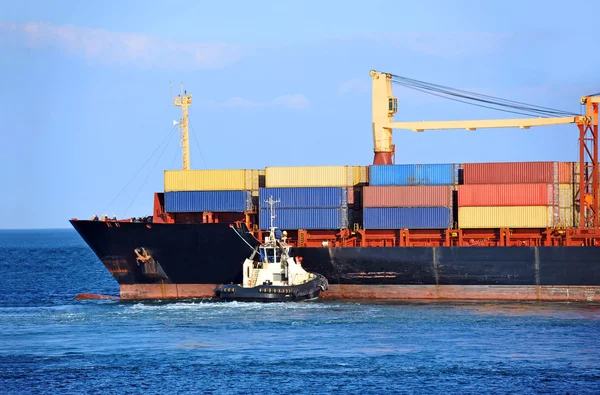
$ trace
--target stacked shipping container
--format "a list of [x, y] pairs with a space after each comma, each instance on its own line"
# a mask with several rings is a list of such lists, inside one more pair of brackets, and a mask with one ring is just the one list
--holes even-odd
[[519, 162], [517, 163], [486, 163], [464, 164], [464, 185], [458, 185], [458, 227], [463, 228], [531, 228], [564, 227], [572, 226], [573, 220], [572, 164], [555, 162]]
[[183, 191], [212, 191], [235, 190], [245, 190], [258, 191], [259, 187], [259, 179], [261, 175], [264, 176], [264, 171], [258, 170], [249, 170], [244, 169], [240, 170], [166, 170], [164, 173], [164, 192]]
[[[338, 208], [280, 208], [275, 210], [275, 215], [274, 226], [284, 230], [294, 230], [298, 229], [313, 230], [325, 230], [346, 228], [348, 224], [348, 211], [347, 207], [342, 207]], [[261, 209], [259, 215], [259, 225], [261, 230], [268, 230], [270, 226], [270, 217], [268, 209]]]
[[259, 195], [260, 206], [259, 219], [259, 229], [266, 230], [270, 225], [269, 205], [264, 201], [271, 197], [275, 200], [281, 200], [275, 206], [275, 226], [282, 229], [305, 229], [309, 230], [328, 229], [339, 229], [348, 227], [352, 213], [351, 207], [355, 202], [355, 186], [363, 185], [368, 182], [368, 168], [364, 166], [323, 166], [319, 167], [267, 167], [265, 171], [265, 182], [266, 188], [261, 188]]
[[570, 183], [572, 179], [573, 166], [572, 162], [506, 162], [504, 163], [472, 163], [463, 165], [464, 173], [464, 184], [515, 184], [538, 183]]
[[270, 188], [316, 187], [342, 187], [346, 188], [354, 185], [354, 170], [352, 166], [311, 166], [309, 167], [267, 167], [265, 170], [265, 187]]
[[369, 171], [370, 185], [363, 190], [363, 228], [368, 229], [442, 229], [452, 227], [453, 222], [452, 209], [452, 196], [453, 186], [457, 181], [457, 166], [453, 164], [434, 164], [432, 165], [393, 165], [371, 166]]
[[570, 227], [574, 222], [574, 191], [573, 184], [575, 167], [572, 162], [518, 162], [514, 163], [497, 163], [359, 166], [281, 167], [268, 167], [264, 170], [211, 170], [165, 171], [164, 185], [165, 195], [165, 211], [175, 213], [220, 212], [254, 212], [259, 208], [258, 222], [262, 230], [267, 230], [271, 223], [266, 200], [270, 197], [281, 201], [275, 205], [276, 226], [283, 229], [337, 229], [350, 227], [354, 221], [366, 229], [443, 229], [455, 226], [462, 228], [525, 228]]
[[266, 202], [270, 197], [279, 201], [275, 206], [276, 209], [285, 208], [330, 208], [347, 207], [348, 203], [347, 189], [338, 187], [303, 187], [299, 188], [261, 188], [259, 194], [259, 207], [262, 209], [267, 209], [271, 206]]
[[264, 172], [259, 170], [167, 170], [164, 174], [165, 211], [171, 213], [223, 212], [248, 212], [254, 210], [252, 196], [258, 194], [261, 176], [265, 177]]
[[251, 191], [183, 191], [179, 192], [165, 192], [165, 211], [169, 213], [186, 213], [209, 212], [243, 212], [252, 211], [253, 208]]
[[265, 202], [270, 198], [280, 201], [275, 205], [275, 226], [282, 229], [339, 229], [348, 227], [348, 209], [347, 188], [339, 187], [299, 187], [295, 188], [261, 188], [259, 195], [260, 204], [259, 223], [261, 230], [267, 230], [270, 226], [269, 204]]

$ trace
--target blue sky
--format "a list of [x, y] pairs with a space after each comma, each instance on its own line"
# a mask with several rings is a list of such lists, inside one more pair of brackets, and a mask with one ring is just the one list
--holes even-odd
[[[372, 157], [369, 70], [374, 69], [501, 97], [577, 112], [581, 95], [600, 92], [599, 53], [592, 26], [586, 28], [585, 15], [599, 15], [600, 6], [592, 2], [511, 2], [454, 1], [402, 2], [379, 1], [226, 2], [197, 2], [183, 3], [138, 1], [72, 2], [20, 1], [0, 5], [0, 119], [2, 142], [0, 146], [1, 228], [41, 228], [68, 227], [69, 217], [88, 218], [95, 213], [122, 216], [139, 216], [151, 214], [153, 192], [162, 190], [162, 170], [181, 168], [177, 135], [173, 133], [167, 145], [143, 165], [172, 129], [172, 121], [181, 115], [171, 104], [170, 81], [176, 90], [181, 81], [193, 96], [190, 118], [195, 136], [191, 136], [191, 168], [263, 168], [269, 165], [311, 165], [370, 164]], [[570, 125], [526, 130], [445, 131], [418, 133], [395, 131], [396, 163], [430, 163], [498, 161], [577, 160], [577, 128]], [[438, 120], [504, 118], [502, 113], [446, 101], [396, 87], [394, 92], [400, 103], [396, 120]]]

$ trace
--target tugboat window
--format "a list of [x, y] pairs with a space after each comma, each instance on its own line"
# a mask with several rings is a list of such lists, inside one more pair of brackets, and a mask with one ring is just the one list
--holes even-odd
[[279, 249], [275, 248], [271, 248], [267, 249], [261, 250], [261, 256], [266, 262], [270, 263], [274, 263], [278, 261], [280, 257]]

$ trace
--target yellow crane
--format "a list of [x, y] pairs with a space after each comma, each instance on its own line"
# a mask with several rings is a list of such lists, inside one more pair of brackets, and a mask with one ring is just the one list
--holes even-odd
[[173, 98], [173, 105], [177, 106], [182, 108], [182, 116], [180, 122], [174, 121], [174, 125], [178, 125], [180, 129], [181, 137], [180, 146], [182, 149], [183, 154], [182, 157], [182, 170], [190, 170], [189, 147], [188, 117], [188, 108], [192, 101], [192, 95], [187, 93], [187, 91], [183, 90], [183, 85], [181, 88], [181, 94]]
[[528, 129], [532, 127], [568, 124], [576, 124], [580, 132], [580, 144], [579, 155], [580, 169], [579, 182], [580, 228], [599, 228], [598, 163], [598, 105], [600, 101], [600, 96], [585, 96], [581, 98], [581, 104], [585, 105], [585, 115], [558, 117], [502, 119], [487, 120], [441, 121], [397, 122], [392, 119], [398, 109], [398, 102], [392, 91], [392, 74], [371, 70], [370, 74], [372, 78], [372, 121], [374, 148], [374, 164], [378, 165], [393, 164], [395, 148], [392, 142], [392, 129], [403, 129], [421, 132], [428, 130], [444, 130], [457, 129], [474, 130], [484, 128], [515, 128]]

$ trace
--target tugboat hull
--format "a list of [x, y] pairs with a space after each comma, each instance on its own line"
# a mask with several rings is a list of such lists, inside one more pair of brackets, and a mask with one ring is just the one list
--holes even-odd
[[220, 299], [226, 301], [255, 302], [288, 302], [310, 300], [318, 298], [321, 292], [328, 289], [328, 282], [323, 276], [317, 275], [315, 279], [303, 284], [290, 286], [261, 285], [253, 287], [245, 287], [235, 284], [224, 285], [217, 290], [217, 294]]

